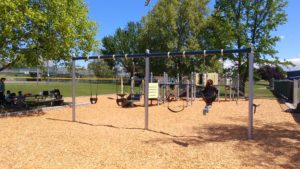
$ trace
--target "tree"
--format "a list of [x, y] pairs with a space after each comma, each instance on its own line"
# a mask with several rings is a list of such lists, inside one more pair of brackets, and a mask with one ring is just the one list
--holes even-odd
[[106, 61], [102, 60], [97, 60], [95, 61], [94, 61], [88, 64], [88, 69], [93, 71], [95, 75], [95, 76], [103, 78], [101, 77], [112, 77], [114, 76], [114, 72], [113, 69], [110, 68]]
[[[212, 18], [215, 24], [222, 24], [217, 27], [221, 33], [225, 34], [224, 38], [227, 38], [227, 40], [229, 46], [240, 49], [246, 47], [250, 47], [249, 44], [253, 44], [255, 53], [255, 62], [260, 64], [266, 62], [271, 63], [274, 57], [277, 61], [276, 56], [277, 52], [274, 47], [280, 39], [278, 36], [274, 36], [270, 33], [278, 28], [278, 26], [284, 24], [287, 20], [287, 16], [284, 10], [287, 5], [287, 0], [234, 0], [230, 1], [224, 0], [216, 0], [216, 2]], [[248, 76], [248, 57], [242, 54], [229, 56], [229, 58], [235, 62], [237, 66], [241, 81], [241, 89], [240, 90], [244, 92], [245, 83]], [[279, 64], [290, 64], [287, 62], [282, 62]], [[224, 24], [226, 29], [221, 29]]]
[[[183, 51], [204, 49], [206, 47], [203, 41], [203, 34], [202, 30], [206, 25], [206, 19], [208, 15], [208, 7], [207, 9], [208, 0], [160, 0], [150, 12], [142, 19], [143, 29], [141, 36], [141, 45], [145, 49], [149, 48], [151, 52], [174, 51]], [[179, 73], [182, 74], [187, 74], [193, 71], [200, 71], [203, 63], [204, 59], [199, 57], [189, 57], [185, 58], [181, 57], [174, 57], [170, 58], [155, 58], [151, 59], [151, 65], [152, 71], [156, 74], [161, 73], [165, 71], [172, 75]], [[206, 57], [206, 67], [214, 67], [218, 61], [212, 57]]]
[[[111, 53], [123, 54], [140, 53], [145, 51], [140, 50], [139, 39], [140, 33], [142, 28], [140, 23], [136, 22], [128, 22], [127, 26], [123, 29], [122, 28], [118, 28], [113, 36], [110, 36], [104, 37], [102, 41], [103, 45], [102, 53], [105, 54], [113, 54]], [[125, 68], [127, 72], [130, 72], [130, 77], [134, 76], [135, 71], [142, 71], [143, 69], [143, 61], [139, 59], [132, 59], [128, 58], [126, 61], [126, 59], [122, 59], [115, 61], [108, 61], [108, 62], [110, 66], [114, 66], [118, 64], [120, 64]]]
[[13, 65], [18, 61], [32, 66], [41, 65], [45, 60], [62, 61], [70, 61], [72, 54], [85, 56], [98, 44], [94, 37], [97, 31], [97, 27], [96, 23], [88, 20], [87, 16], [88, 10], [86, 4], [81, 0], [6, 0], [1, 0], [0, 5], [0, 71], [5, 69]]
[[264, 80], [266, 80], [270, 82], [272, 78], [277, 79], [284, 79], [286, 77], [286, 73], [285, 72], [282, 68], [283, 67], [277, 66], [279, 65], [275, 66], [265, 65], [261, 67], [257, 70], [257, 72], [261, 77]]

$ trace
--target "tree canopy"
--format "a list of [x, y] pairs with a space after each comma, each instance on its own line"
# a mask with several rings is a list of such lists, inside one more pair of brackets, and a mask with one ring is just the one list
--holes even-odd
[[[143, 29], [141, 36], [142, 40], [142, 46], [149, 48], [151, 52], [172, 51], [179, 51], [198, 50], [205, 47], [202, 41], [202, 30], [205, 26], [208, 13], [208, 0], [188, 0], [190, 1], [175, 0], [171, 1], [167, 0], [160, 0], [148, 14], [142, 19]], [[202, 60], [198, 57], [182, 58], [184, 57], [175, 57], [173, 58], [157, 58], [151, 59], [151, 65], [152, 71], [156, 74], [160, 74], [165, 71], [173, 75], [178, 73], [182, 74], [186, 74], [192, 71], [199, 70], [203, 59]], [[206, 64], [208, 64], [210, 59], [206, 59]]]
[[[208, 14], [207, 0], [194, 0], [186, 1], [176, 0], [172, 1], [166, 0], [160, 0], [155, 6], [153, 10], [149, 12], [146, 16], [142, 18], [141, 22], [135, 23], [129, 22], [125, 28], [121, 29], [122, 28], [117, 29], [114, 35], [103, 38], [102, 42], [103, 44], [103, 53], [144, 53], [146, 49], [150, 49], [151, 52], [172, 51], [182, 51], [195, 50], [204, 47], [201, 37], [203, 32], [201, 31], [205, 25], [205, 20]], [[165, 71], [172, 75], [179, 73], [182, 74], [188, 74], [192, 71], [201, 69], [201, 64], [205, 60], [198, 57], [187, 58], [177, 57], [172, 58], [155, 58], [151, 59], [151, 71], [157, 75], [161, 74]], [[144, 72], [144, 64], [143, 60], [136, 59], [133, 64], [132, 60], [128, 61], [121, 60], [122, 64], [131, 75], [133, 74], [132, 70], [139, 72]], [[218, 64], [211, 65], [213, 59], [207, 57], [206, 61], [207, 67], [216, 67]]]
[[286, 72], [284, 72], [284, 70], [278, 65], [274, 66], [266, 65], [264, 66], [260, 66], [262, 67], [258, 68], [257, 72], [260, 77], [264, 80], [271, 81], [272, 78], [277, 79], [282, 79], [286, 78]]
[[[211, 19], [215, 24], [212, 30], [221, 33], [227, 38], [222, 41], [229, 46], [239, 49], [253, 45], [255, 53], [255, 62], [258, 63], [272, 62], [274, 58], [278, 64], [278, 61], [276, 54], [275, 45], [281, 39], [277, 36], [272, 35], [272, 31], [276, 30], [278, 26], [284, 24], [287, 20], [287, 15], [284, 9], [287, 5], [287, 0], [256, 0], [252, 1], [246, 0], [234, 0], [230, 1], [224, 0], [217, 0], [215, 4], [214, 11]], [[233, 55], [229, 58], [236, 63], [242, 81], [241, 85], [243, 88], [248, 75], [248, 57], [242, 54]]]
[[98, 44], [94, 37], [97, 32], [97, 25], [94, 21], [89, 21], [87, 15], [89, 10], [83, 0], [1, 0], [0, 5], [0, 71], [9, 67], [19, 61], [28, 65], [40, 65], [43, 61], [48, 60], [60, 61], [62, 60], [67, 61], [71, 59], [72, 54], [85, 56]]
[[[122, 54], [139, 53], [143, 53], [145, 52], [143, 48], [141, 48], [140, 43], [140, 36], [142, 28], [140, 23], [132, 22], [128, 22], [127, 26], [124, 28], [118, 28], [113, 36], [109, 36], [105, 37], [102, 39], [103, 49], [101, 50], [103, 54], [108, 54], [115, 53]], [[143, 72], [143, 67], [144, 63], [142, 60], [138, 59], [120, 59], [115, 62], [113, 61], [107, 61], [111, 67], [120, 64], [124, 67], [127, 72], [130, 72], [130, 76], [133, 77], [135, 72]]]
[[[246, 48], [252, 43], [255, 51], [255, 62], [261, 65], [267, 64], [290, 64], [286, 62], [280, 62], [276, 54], [275, 45], [281, 39], [271, 33], [287, 21], [287, 16], [285, 10], [287, 0], [234, 0], [230, 1], [224, 0], [216, 0], [213, 11], [209, 12], [208, 4], [209, 0], [160, 0], [148, 14], [142, 18], [140, 22], [129, 22], [125, 28], [118, 28], [113, 35], [102, 38], [102, 49], [96, 49], [98, 43], [94, 38], [97, 32], [97, 26], [95, 22], [89, 20], [87, 16], [88, 10], [83, 0], [2, 0], [0, 4], [0, 70], [18, 62], [34, 65], [38, 65], [46, 60], [63, 61], [69, 61], [72, 54], [83, 56], [88, 55], [90, 51], [98, 51], [102, 54], [123, 53], [144, 53], [147, 48], [152, 52], [173, 51], [184, 51], [206, 49]], [[188, 74], [193, 71], [201, 72], [206, 71], [218, 71], [221, 66], [218, 56], [202, 57], [187, 57], [155, 58], [151, 59], [151, 70], [156, 76], [167, 71], [170, 75], [181, 74]], [[109, 65], [111, 70], [114, 65], [121, 65], [133, 76], [135, 72], [144, 72], [144, 63], [142, 59], [120, 59], [115, 62], [110, 60], [105, 62]], [[235, 62], [239, 74], [242, 81], [241, 87], [245, 86], [248, 74], [248, 57], [242, 54], [237, 54], [226, 57]]]

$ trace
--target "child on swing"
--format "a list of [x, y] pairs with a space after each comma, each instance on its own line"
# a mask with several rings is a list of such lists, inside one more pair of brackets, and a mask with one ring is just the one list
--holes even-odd
[[210, 107], [211, 109], [212, 103], [212, 102], [216, 100], [218, 92], [218, 91], [214, 85], [213, 87], [213, 80], [209, 79], [208, 79], [206, 83], [206, 85], [203, 91], [203, 98], [206, 104], [205, 108], [204, 108], [203, 112], [204, 116], [208, 111]]

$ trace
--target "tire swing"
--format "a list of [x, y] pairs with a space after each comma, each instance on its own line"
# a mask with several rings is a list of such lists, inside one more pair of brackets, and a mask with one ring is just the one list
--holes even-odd
[[171, 95], [167, 96], [167, 101], [168, 105], [167, 106], [168, 110], [174, 113], [178, 113], [184, 110], [185, 109], [184, 100], [181, 102], [184, 103], [180, 106], [176, 105], [178, 106], [170, 106], [173, 105], [169, 103], [174, 102], [176, 102], [176, 97], [175, 99], [174, 95], [170, 94]]
[[[175, 86], [177, 85], [178, 89], [179, 87], [179, 80], [176, 85], [176, 83], [172, 84], [168, 82], [169, 88], [167, 98], [166, 97], [167, 102], [167, 106], [168, 110], [174, 113], [178, 113], [184, 110], [185, 108], [185, 102], [186, 101], [182, 100], [182, 105], [179, 106], [178, 104], [172, 105], [172, 102], [177, 102], [177, 100], [175, 96], [175, 94], [170, 92], [170, 88], [171, 88], [176, 91]], [[185, 52], [183, 52], [183, 57], [185, 57]], [[170, 57], [168, 51], [168, 58]], [[181, 99], [181, 97], [178, 98]]]

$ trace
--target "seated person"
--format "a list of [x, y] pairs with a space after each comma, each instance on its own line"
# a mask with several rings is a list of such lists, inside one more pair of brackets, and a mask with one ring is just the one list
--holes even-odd
[[22, 95], [22, 91], [18, 91], [18, 95], [16, 97], [16, 104], [19, 105], [24, 103], [25, 98], [23, 94]]
[[213, 100], [214, 102], [217, 97], [218, 91], [214, 85], [213, 87], [213, 81], [210, 79], [208, 79], [205, 87], [203, 91], [203, 96], [204, 100], [206, 103], [206, 107], [211, 107]]
[[14, 98], [14, 97], [10, 91], [11, 90], [8, 90], [5, 96], [5, 102], [9, 104], [13, 102]]

